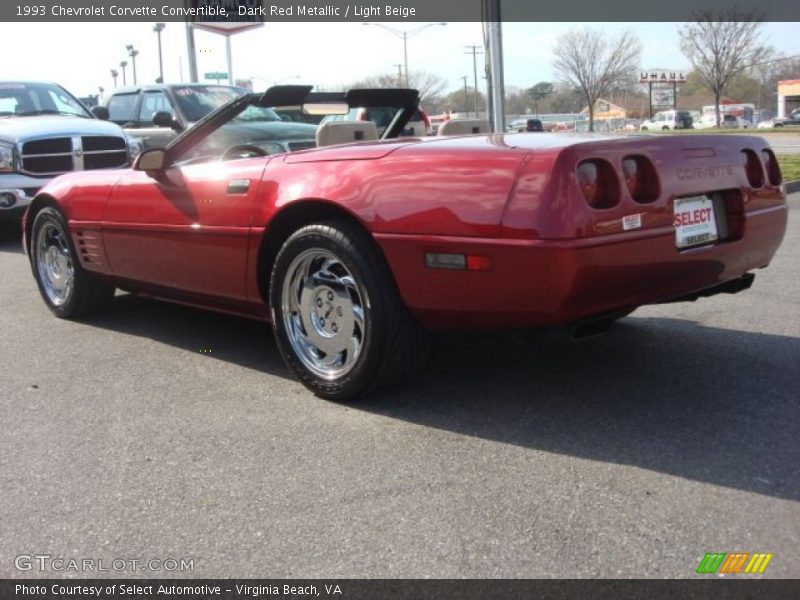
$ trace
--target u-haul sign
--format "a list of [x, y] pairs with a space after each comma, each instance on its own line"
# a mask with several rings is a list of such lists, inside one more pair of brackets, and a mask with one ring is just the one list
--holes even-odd
[[678, 83], [686, 81], [686, 76], [684, 72], [680, 71], [642, 71], [640, 74], [640, 83]]

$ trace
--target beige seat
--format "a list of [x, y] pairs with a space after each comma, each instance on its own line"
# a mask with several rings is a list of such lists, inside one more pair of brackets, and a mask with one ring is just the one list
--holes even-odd
[[360, 141], [378, 140], [378, 135], [377, 128], [374, 122], [368, 121], [333, 121], [320, 125], [316, 132], [316, 142], [318, 147], [350, 143]]
[[414, 121], [407, 123], [404, 129], [404, 132], [411, 132], [410, 135], [416, 137], [422, 137], [427, 135], [427, 132], [425, 124], [423, 121]]
[[445, 122], [439, 127], [437, 135], [443, 136], [448, 135], [464, 135], [471, 134], [490, 133], [490, 129], [488, 120], [483, 119], [452, 119]]

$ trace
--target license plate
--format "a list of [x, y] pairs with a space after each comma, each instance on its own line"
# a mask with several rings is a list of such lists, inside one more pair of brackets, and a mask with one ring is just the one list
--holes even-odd
[[676, 199], [674, 203], [674, 224], [676, 235], [676, 245], [678, 249], [712, 243], [719, 239], [713, 201], [708, 196], [694, 196]]

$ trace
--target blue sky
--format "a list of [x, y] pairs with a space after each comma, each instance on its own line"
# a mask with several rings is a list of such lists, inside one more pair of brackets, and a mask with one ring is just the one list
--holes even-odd
[[[234, 70], [235, 77], [255, 77], [259, 87], [284, 80], [336, 87], [369, 75], [397, 71], [396, 64], [404, 62], [402, 41], [382, 29], [357, 23], [270, 23], [259, 29], [232, 37]], [[56, 80], [79, 96], [97, 92], [98, 86], [113, 87], [109, 69], [119, 69], [119, 62], [127, 59], [125, 45], [132, 44], [138, 49], [137, 70], [139, 82], [152, 82], [158, 73], [156, 37], [150, 23], [2, 23], [0, 31], [8, 47], [23, 50], [33, 40], [44, 40], [44, 46], [36, 44], [37, 52], [24, 52], [24, 61], [3, 60], [0, 79]], [[472, 76], [472, 57], [463, 53], [465, 45], [482, 44], [482, 31], [479, 23], [449, 23], [446, 27], [433, 26], [411, 37], [408, 44], [410, 71], [422, 69], [439, 74], [446, 80], [450, 89], [458, 89], [463, 75]], [[526, 87], [539, 81], [558, 79], [552, 68], [552, 47], [559, 34], [582, 23], [507, 23], [503, 25], [506, 85]], [[690, 66], [678, 47], [678, 23], [591, 23], [586, 26], [613, 33], [630, 28], [637, 33], [643, 44], [642, 68], [686, 69]], [[188, 81], [184, 24], [168, 23], [163, 33], [165, 73], [167, 81], [179, 81], [180, 71]], [[224, 37], [198, 30], [196, 37], [200, 73], [226, 70]], [[764, 39], [787, 55], [800, 55], [800, 23], [767, 23], [764, 28]], [[130, 65], [127, 80], [132, 81]], [[418, 27], [414, 22], [407, 29]]]

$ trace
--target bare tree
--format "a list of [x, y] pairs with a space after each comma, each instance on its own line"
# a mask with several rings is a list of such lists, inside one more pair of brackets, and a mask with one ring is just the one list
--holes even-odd
[[569, 31], [560, 36], [554, 49], [554, 66], [566, 80], [580, 90], [588, 105], [589, 117], [589, 130], [594, 132], [594, 117], [595, 103], [605, 92], [629, 78], [639, 67], [639, 59], [641, 52], [641, 44], [633, 32], [625, 32], [614, 39], [599, 31], [586, 29]]
[[726, 88], [733, 78], [758, 63], [767, 59], [771, 52], [770, 48], [761, 43], [760, 36], [763, 23], [761, 13], [755, 10], [738, 8], [735, 4], [726, 8], [715, 10], [711, 9], [698, 12], [694, 23], [688, 23], [680, 29], [681, 49], [683, 53], [691, 62], [695, 70], [714, 95], [717, 127], [720, 123], [720, 100]]
[[[428, 104], [440, 102], [444, 91], [447, 86], [446, 80], [438, 75], [423, 71], [410, 71], [408, 79], [410, 88], [419, 90], [421, 104]], [[356, 88], [396, 88], [398, 85], [398, 78], [396, 74], [392, 73], [385, 73], [365, 78], [358, 81], [347, 87]]]

